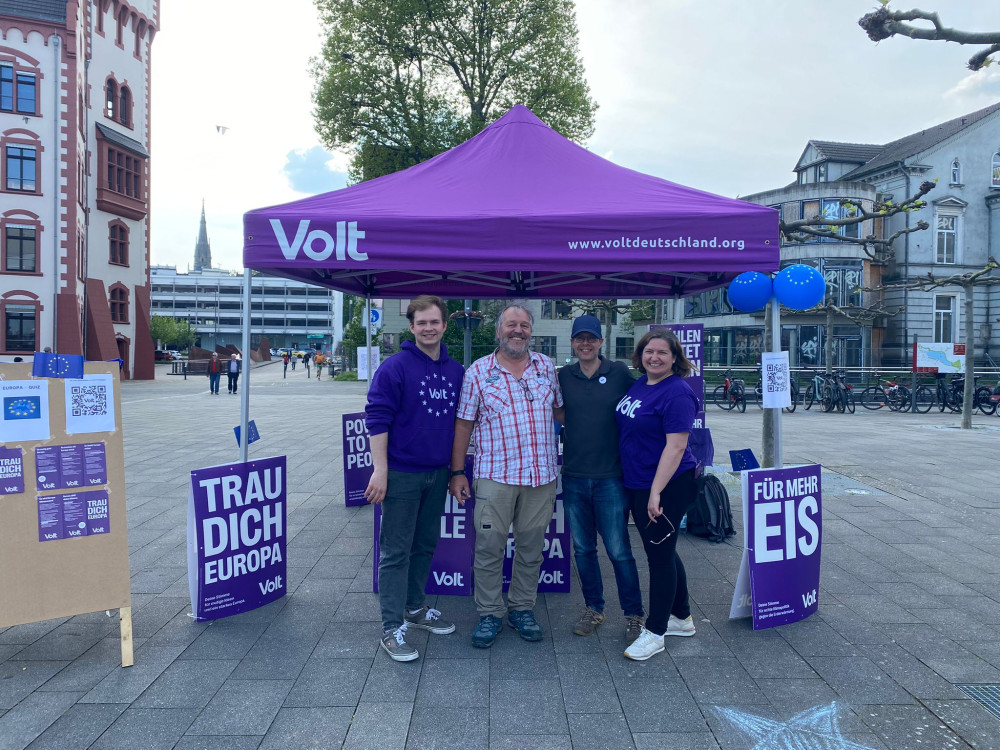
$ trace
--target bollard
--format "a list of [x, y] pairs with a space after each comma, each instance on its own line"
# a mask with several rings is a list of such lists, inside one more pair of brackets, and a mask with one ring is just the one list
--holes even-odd
[[182, 365], [182, 369], [183, 379], [186, 380], [187, 378], [187, 363], [183, 361]]

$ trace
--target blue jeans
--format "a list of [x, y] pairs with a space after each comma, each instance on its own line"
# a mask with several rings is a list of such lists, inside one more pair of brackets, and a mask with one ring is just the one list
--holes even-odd
[[620, 479], [588, 479], [564, 476], [562, 480], [563, 500], [573, 542], [574, 553], [586, 606], [602, 613], [605, 605], [602, 576], [598, 560], [596, 534], [600, 533], [614, 570], [620, 606], [626, 616], [643, 615], [643, 609], [636, 563], [632, 553], [627, 526], [629, 503]]
[[210, 393], [218, 393], [221, 376], [221, 373], [209, 373]]
[[379, 540], [380, 558], [378, 567], [379, 593], [383, 632], [393, 630], [403, 625], [404, 609], [411, 611], [424, 607], [425, 591], [433, 555], [439, 541], [441, 518], [446, 500], [449, 471], [447, 467], [436, 470], [412, 473], [388, 470], [386, 495], [382, 504], [382, 516]]

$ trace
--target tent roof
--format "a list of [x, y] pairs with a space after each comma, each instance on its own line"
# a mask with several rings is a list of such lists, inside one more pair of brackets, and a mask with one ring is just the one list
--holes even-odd
[[680, 297], [720, 286], [742, 271], [777, 271], [779, 256], [777, 212], [770, 208], [713, 195], [620, 167], [563, 138], [523, 106], [517, 106], [469, 141], [409, 169], [333, 192], [244, 214], [246, 268], [372, 297], [409, 297], [426, 292], [454, 298], [543, 297]]

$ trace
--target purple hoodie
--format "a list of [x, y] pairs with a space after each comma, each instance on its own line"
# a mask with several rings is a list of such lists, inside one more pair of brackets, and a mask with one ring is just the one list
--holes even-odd
[[446, 346], [442, 343], [440, 358], [434, 361], [418, 348], [414, 342], [403, 341], [400, 352], [386, 359], [376, 370], [369, 390], [366, 411], [366, 422], [369, 434], [376, 435], [388, 432], [388, 467], [394, 471], [423, 472], [450, 466], [456, 411], [464, 373], [463, 366], [449, 357]]

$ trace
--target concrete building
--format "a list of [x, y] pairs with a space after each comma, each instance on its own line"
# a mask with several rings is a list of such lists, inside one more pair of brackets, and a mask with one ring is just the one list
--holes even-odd
[[[996, 256], [1000, 247], [1000, 103], [882, 145], [810, 140], [795, 166], [796, 181], [784, 187], [747, 196], [743, 199], [777, 208], [786, 222], [819, 215], [835, 218], [848, 218], [856, 205], [869, 210], [876, 199], [899, 202], [912, 195], [923, 180], [936, 182], [924, 208], [841, 230], [846, 237], [885, 236], [925, 220], [931, 229], [907, 234], [893, 241], [893, 257], [887, 262], [873, 262], [860, 245], [820, 239], [782, 244], [782, 264], [807, 263], [822, 271], [836, 304], [867, 306], [877, 301], [875, 293], [859, 293], [859, 287], [875, 287], [887, 282], [919, 279], [931, 272], [937, 279], [982, 269], [990, 255]], [[972, 343], [979, 363], [992, 364], [1000, 339], [996, 320], [1000, 314], [1000, 286], [975, 290], [974, 342], [963, 342], [963, 290], [953, 286], [930, 291], [891, 291], [883, 294], [886, 310], [905, 309], [899, 315], [878, 317], [861, 327], [841, 317], [828, 320], [825, 313], [790, 313], [782, 316], [782, 348], [789, 350], [793, 365], [824, 365], [827, 340], [832, 339], [833, 365], [851, 367], [909, 367], [914, 335], [922, 341]], [[663, 320], [702, 321], [706, 327], [705, 355], [707, 365], [752, 365], [758, 362], [763, 330], [763, 313], [747, 314], [732, 310], [722, 289], [664, 307]]]
[[47, 346], [64, 353], [84, 354], [89, 360], [123, 358], [123, 378], [152, 378], [153, 352], [149, 329], [149, 225], [150, 153], [149, 91], [151, 42], [159, 25], [159, 0], [0, 0], [0, 151], [3, 157], [0, 190], [0, 355], [28, 355]]

